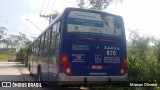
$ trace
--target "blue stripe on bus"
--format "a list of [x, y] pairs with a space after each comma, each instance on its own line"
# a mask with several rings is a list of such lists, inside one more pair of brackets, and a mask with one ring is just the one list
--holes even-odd
[[103, 22], [101, 21], [97, 21], [84, 19], [74, 18], [69, 17], [68, 20], [68, 24], [81, 25], [87, 26], [98, 27], [103, 28]]

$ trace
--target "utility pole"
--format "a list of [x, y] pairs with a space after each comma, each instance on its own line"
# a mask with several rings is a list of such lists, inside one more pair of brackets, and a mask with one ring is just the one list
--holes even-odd
[[41, 15], [40, 13], [40, 17], [47, 18], [45, 19], [49, 20], [49, 24], [50, 24], [52, 19], [52, 15], [51, 14], [49, 15]]

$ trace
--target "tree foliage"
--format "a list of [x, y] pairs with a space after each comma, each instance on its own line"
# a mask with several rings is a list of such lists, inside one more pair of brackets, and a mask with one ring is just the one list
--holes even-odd
[[[91, 9], [101, 10], [105, 9], [112, 3], [122, 2], [124, 0], [88, 0], [90, 8]], [[78, 0], [78, 4], [76, 5], [80, 8], [86, 8], [84, 7], [85, 5], [85, 4], [84, 0]], [[87, 7], [88, 7], [88, 6], [87, 5]]]
[[158, 61], [160, 64], [160, 41], [159, 39], [156, 43], [155, 49], [156, 47], [155, 51], [155, 54]]
[[16, 53], [16, 61], [20, 62], [24, 62], [26, 60], [27, 54], [27, 47], [26, 47], [22, 49], [20, 49], [20, 51]]
[[157, 62], [158, 62], [158, 59], [156, 59], [155, 50], [155, 48], [157, 52], [158, 51], [160, 50], [156, 49], [154, 45], [152, 46], [150, 45], [151, 40], [154, 40], [151, 37], [146, 35], [140, 36], [138, 32], [136, 31], [131, 31], [130, 34], [130, 43], [127, 48], [128, 60], [128, 66], [129, 80], [132, 81], [142, 81], [157, 80], [159, 79], [159, 75], [158, 71], [159, 65]]
[[85, 7], [85, 3], [84, 0], [78, 0], [78, 2], [77, 6], [80, 8], [84, 8]]
[[91, 9], [103, 10], [103, 9], [107, 8], [107, 6], [113, 1], [111, 0], [88, 0], [90, 1]]
[[0, 44], [1, 42], [4, 37], [5, 34], [6, 36], [6, 31], [7, 31], [6, 27], [2, 26], [1, 28], [0, 26]]
[[[27, 55], [27, 48], [31, 42], [27, 37], [26, 35], [20, 32], [17, 34], [19, 35], [15, 34], [11, 34], [7, 35], [6, 32], [8, 30], [4, 27], [0, 27], [0, 43], [1, 47], [0, 48], [4, 48], [4, 50], [7, 48], [22, 48], [24, 49], [20, 49], [20, 51], [16, 53], [16, 61], [22, 61], [26, 59]], [[6, 35], [8, 36], [4, 37], [4, 35]], [[4, 51], [1, 52], [6, 53]]]
[[7, 37], [3, 39], [2, 39], [1, 43], [4, 49], [5, 48], [10, 48], [8, 47], [13, 48], [20, 48], [24, 47], [28, 44], [32, 42], [26, 37], [26, 35], [20, 32], [19, 33], [18, 35], [11, 34], [7, 36], [9, 37]]

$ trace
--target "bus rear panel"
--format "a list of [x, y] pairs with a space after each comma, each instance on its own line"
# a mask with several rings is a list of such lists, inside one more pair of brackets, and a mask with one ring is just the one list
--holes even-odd
[[114, 15], [100, 12], [91, 10], [82, 10], [78, 9], [76, 10], [72, 9], [67, 12], [65, 20], [66, 20], [66, 28], [63, 29], [63, 34], [61, 44], [60, 62], [61, 64], [61, 73], [59, 73], [59, 77], [60, 81], [72, 81], [93, 83], [99, 81], [103, 81], [105, 82], [109, 80], [114, 81], [123, 81], [127, 79], [127, 71], [126, 67], [127, 67], [126, 45], [125, 32], [124, 30], [123, 19], [119, 16]]

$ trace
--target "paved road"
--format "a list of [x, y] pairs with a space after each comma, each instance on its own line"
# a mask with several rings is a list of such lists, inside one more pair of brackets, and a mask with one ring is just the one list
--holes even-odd
[[23, 81], [23, 79], [20, 75], [22, 74], [19, 72], [19, 68], [18, 70], [16, 63], [8, 62], [0, 62], [0, 81]]
[[[0, 62], [0, 81], [24, 81], [24, 80], [17, 66], [17, 64], [21, 64], [17, 62]], [[0, 90], [21, 90], [23, 89], [21, 88], [2, 88], [1, 86]], [[23, 90], [29, 90], [29, 88], [24, 88]]]
[[[30, 76], [30, 74], [28, 70], [24, 65], [25, 64], [22, 64], [18, 62], [0, 62], [0, 81], [34, 81], [38, 80], [36, 79], [32, 76]], [[23, 88], [24, 87], [16, 88], [18, 87], [14, 88], [16, 87], [12, 88], [7, 88], [9, 87], [5, 88], [7, 87], [4, 88], [0, 87], [0, 90], [57, 90], [57, 89], [57, 88]], [[60, 89], [63, 90], [65, 90], [69, 88], [59, 88], [58, 89], [58, 90]], [[76, 89], [71, 89], [74, 90], [78, 90]], [[70, 87], [69, 89], [70, 90]]]

